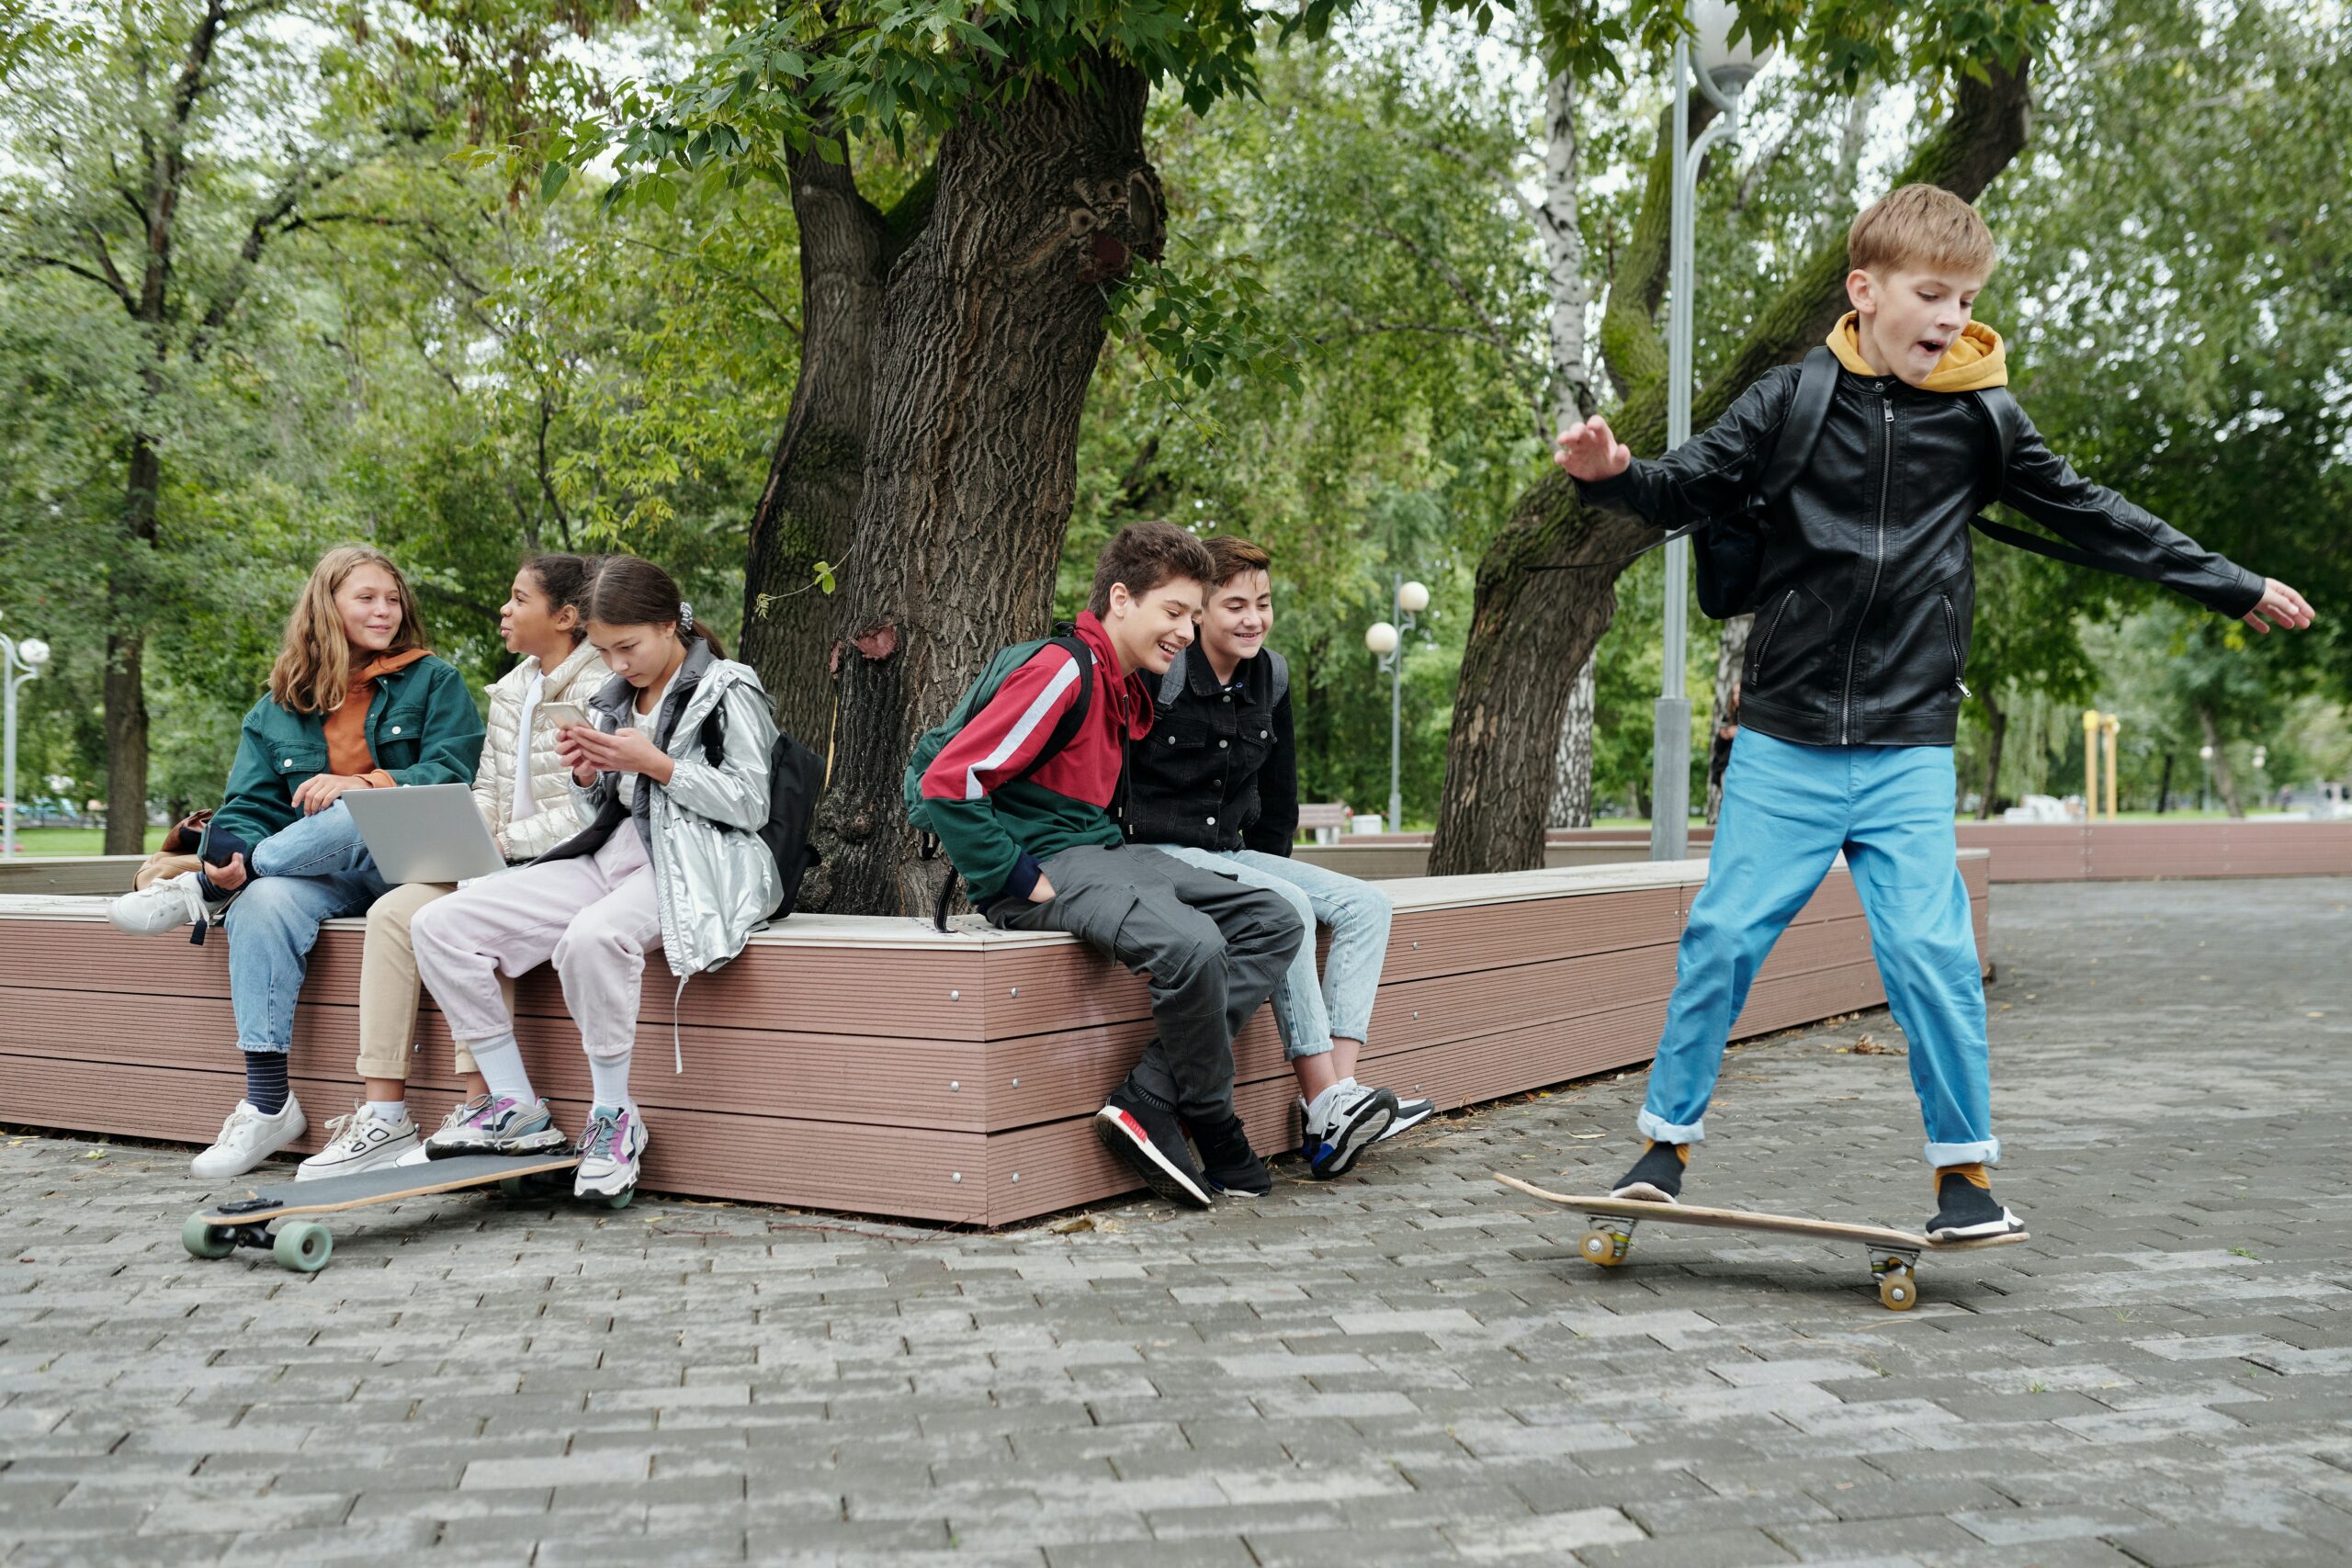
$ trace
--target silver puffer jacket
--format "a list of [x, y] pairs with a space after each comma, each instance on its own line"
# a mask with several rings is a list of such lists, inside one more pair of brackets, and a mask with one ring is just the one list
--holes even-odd
[[[619, 798], [617, 774], [606, 773], [583, 791], [574, 784], [582, 817], [593, 825], [549, 853], [548, 860], [594, 853], [615, 830], [624, 830], [633, 816], [646, 837], [655, 880], [664, 952], [672, 972], [682, 981], [730, 961], [774, 912], [783, 895], [774, 859], [756, 831], [769, 820], [771, 750], [777, 733], [767, 695], [752, 668], [716, 656], [696, 638], [651, 724], [632, 713], [635, 692], [622, 677], [613, 676], [587, 704], [596, 728], [607, 733], [629, 726], [658, 736], [666, 711], [684, 702], [665, 749], [676, 766], [667, 785], [637, 779], [635, 811]], [[722, 760], [715, 765], [705, 759], [704, 723], [719, 712]]]

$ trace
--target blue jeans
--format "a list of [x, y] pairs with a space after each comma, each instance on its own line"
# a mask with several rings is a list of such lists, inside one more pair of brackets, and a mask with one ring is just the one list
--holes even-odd
[[[1335, 1036], [1362, 1041], [1368, 1030], [1390, 931], [1392, 906], [1388, 897], [1371, 884], [1305, 862], [1254, 851], [1217, 852], [1165, 844], [1151, 847], [1192, 864], [1283, 897], [1300, 919], [1307, 934], [1271, 998], [1288, 1060], [1330, 1052]], [[1318, 978], [1314, 930], [1319, 922], [1333, 931], [1328, 964]]]
[[230, 902], [223, 922], [230, 939], [228, 964], [240, 1051], [286, 1054], [290, 1048], [297, 999], [305, 978], [307, 957], [325, 919], [361, 913], [390, 888], [379, 873], [345, 807], [339, 802], [285, 829], [254, 846], [247, 864], [252, 876]]
[[1967, 889], [1956, 863], [1954, 752], [1948, 747], [1817, 747], [1794, 744], [1743, 728], [1733, 745], [1706, 881], [1693, 905], [1679, 949], [1678, 978], [1638, 1125], [1645, 1137], [1670, 1143], [1699, 1142], [1730, 1031], [1753, 979], [1781, 933], [1811, 897], [1842, 849], [1869, 925], [1874, 955], [1894, 1017], [1908, 1039], [1908, 1063], [1928, 1136], [1924, 1157], [1934, 1167], [1998, 1160], [1999, 1144], [1991, 1132], [1986, 1014]]

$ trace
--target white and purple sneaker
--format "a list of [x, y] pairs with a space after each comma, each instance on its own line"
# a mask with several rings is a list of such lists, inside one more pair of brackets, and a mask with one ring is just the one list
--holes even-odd
[[614, 1199], [633, 1190], [639, 1179], [640, 1157], [650, 1140], [641, 1120], [633, 1108], [616, 1111], [595, 1108], [581, 1144], [582, 1158], [575, 1176], [574, 1196]]
[[545, 1100], [524, 1102], [512, 1098], [484, 1094], [455, 1107], [439, 1128], [425, 1142], [426, 1152], [435, 1158], [484, 1153], [516, 1155], [553, 1152], [566, 1147], [568, 1141], [554, 1122]]

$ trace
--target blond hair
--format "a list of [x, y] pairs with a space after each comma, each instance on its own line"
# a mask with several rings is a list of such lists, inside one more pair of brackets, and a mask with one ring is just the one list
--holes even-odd
[[1893, 190], [1861, 213], [1850, 227], [1848, 240], [1849, 266], [1876, 273], [1901, 271], [1947, 273], [1988, 277], [1998, 259], [1994, 236], [1972, 205], [1955, 194], [1928, 184], [1910, 184]]
[[389, 558], [369, 547], [346, 545], [329, 551], [317, 562], [288, 618], [283, 646], [271, 670], [268, 687], [273, 701], [299, 714], [322, 714], [339, 709], [348, 694], [352, 677], [351, 649], [335, 601], [336, 594], [354, 571], [366, 565], [379, 568], [391, 578], [401, 606], [401, 622], [386, 654], [396, 654], [426, 646], [426, 637], [406, 580]]

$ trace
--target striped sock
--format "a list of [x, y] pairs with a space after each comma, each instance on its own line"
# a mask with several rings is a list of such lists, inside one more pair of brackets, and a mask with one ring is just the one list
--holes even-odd
[[265, 1115], [275, 1116], [283, 1110], [290, 1096], [288, 1053], [245, 1051], [243, 1055], [247, 1082], [245, 1100]]

